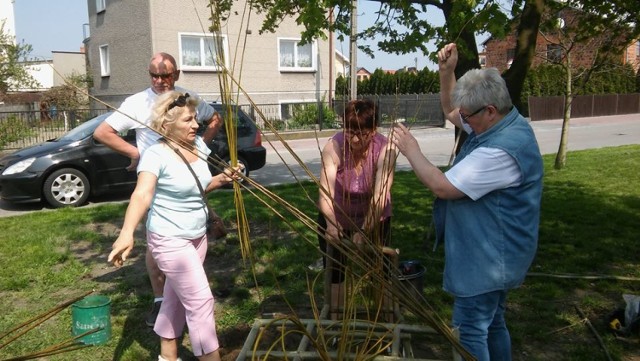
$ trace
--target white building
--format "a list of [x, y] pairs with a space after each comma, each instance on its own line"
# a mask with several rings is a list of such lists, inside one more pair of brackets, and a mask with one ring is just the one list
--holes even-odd
[[[59, 86], [64, 84], [64, 78], [74, 75], [84, 75], [86, 72], [86, 61], [84, 51], [76, 52], [53, 51], [51, 59], [29, 61], [24, 63], [29, 73], [38, 83], [38, 88], [19, 89], [18, 91], [27, 92], [32, 92], [45, 91], [55, 86]], [[15, 0], [0, 0], [0, 24], [3, 25], [3, 32], [8, 35], [12, 36], [15, 43], [16, 27], [14, 4]]]
[[243, 17], [246, 1], [234, 1], [234, 7], [227, 20], [222, 23], [219, 35], [202, 30], [208, 29], [209, 1], [201, 0], [186, 3], [182, 0], [105, 1], [87, 0], [89, 14], [90, 34], [85, 43], [89, 67], [93, 77], [92, 95], [104, 102], [117, 106], [125, 97], [149, 86], [150, 82], [147, 67], [151, 55], [162, 50], [175, 56], [181, 73], [178, 85], [198, 92], [204, 99], [213, 101], [220, 100], [222, 93], [218, 76], [223, 71], [213, 60], [219, 53], [225, 60], [225, 65], [239, 82], [248, 95], [233, 93], [239, 105], [249, 104], [249, 96], [254, 103], [280, 105], [281, 113], [272, 115], [279, 120], [289, 106], [304, 103], [313, 103], [331, 98], [333, 91], [330, 85], [335, 82], [335, 72], [344, 71], [344, 64], [328, 74], [337, 57], [328, 41], [320, 39], [305, 45], [300, 45], [302, 28], [291, 17], [283, 20], [276, 32], [258, 33], [265, 14], [253, 14], [249, 17]]
[[15, 21], [14, 4], [14, 0], [0, 0], [0, 23], [4, 25], [3, 32], [14, 37], [16, 33], [15, 30]]
[[65, 84], [65, 79], [71, 76], [77, 76], [86, 74], [86, 61], [84, 51], [77, 52], [52, 51], [52, 59], [32, 61], [26, 62], [25, 64], [31, 76], [39, 83], [39, 87], [35, 89], [20, 89], [20, 91], [45, 91], [55, 86], [60, 86]]

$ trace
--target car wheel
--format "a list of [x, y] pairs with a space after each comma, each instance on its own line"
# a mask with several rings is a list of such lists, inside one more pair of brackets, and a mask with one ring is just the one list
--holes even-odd
[[53, 172], [45, 181], [43, 187], [43, 194], [46, 201], [55, 208], [68, 207], [76, 207], [85, 203], [89, 197], [90, 191], [90, 185], [88, 179], [81, 171], [70, 168], [65, 168]]

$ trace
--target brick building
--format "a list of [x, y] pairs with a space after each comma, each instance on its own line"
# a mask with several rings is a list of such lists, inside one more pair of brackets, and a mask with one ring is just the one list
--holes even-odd
[[[515, 55], [516, 39], [515, 26], [513, 31], [502, 39], [488, 38], [483, 44], [484, 50], [479, 54], [481, 67], [494, 67], [502, 72], [510, 67]], [[540, 31], [537, 37], [535, 55], [533, 60], [532, 67], [547, 63], [561, 62], [563, 56], [561, 32], [544, 32]], [[596, 37], [575, 45], [571, 53], [571, 60], [574, 67], [579, 68], [586, 68], [591, 66], [597, 53], [603, 44], [611, 39], [604, 37]], [[614, 56], [619, 59], [620, 64], [630, 64], [637, 73], [640, 66], [640, 39], [627, 45], [622, 53]], [[576, 21], [580, 21], [578, 11], [563, 11], [558, 19], [558, 24], [561, 28]], [[568, 34], [569, 39], [572, 34]]]

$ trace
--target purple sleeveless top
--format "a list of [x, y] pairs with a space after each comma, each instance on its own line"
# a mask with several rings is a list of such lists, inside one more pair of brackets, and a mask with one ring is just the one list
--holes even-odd
[[[376, 132], [369, 145], [369, 150], [367, 157], [363, 160], [362, 169], [359, 174], [355, 171], [350, 149], [346, 146], [344, 132], [339, 132], [333, 136], [332, 140], [337, 142], [339, 149], [339, 155], [340, 163], [337, 170], [334, 199], [336, 208], [335, 213], [337, 222], [346, 230], [354, 230], [354, 224], [361, 229], [368, 211], [373, 202], [372, 198], [378, 158], [388, 141], [386, 137]], [[385, 195], [386, 204], [381, 217], [381, 221], [391, 216], [391, 207], [390, 192]]]

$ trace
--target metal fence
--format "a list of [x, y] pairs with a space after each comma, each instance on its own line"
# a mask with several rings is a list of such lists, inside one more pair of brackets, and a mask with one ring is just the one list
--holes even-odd
[[[616, 94], [575, 96], [572, 101], [571, 110], [571, 118], [590, 117], [625, 114], [640, 113], [640, 93], [634, 93], [632, 94]], [[564, 112], [564, 96], [554, 96], [552, 97], [529, 97], [528, 101], [529, 105], [529, 115], [532, 121], [558, 119], [562, 119]]]
[[[56, 138], [85, 121], [108, 111], [104, 109], [82, 109], [73, 111], [61, 110], [42, 110], [0, 112], [0, 151], [14, 150]], [[341, 121], [339, 116], [343, 111], [346, 101], [337, 98], [330, 107], [327, 103], [293, 103], [246, 105], [239, 105], [264, 133], [270, 133], [272, 128], [267, 121], [279, 132], [296, 132], [308, 130], [337, 129], [341, 127]], [[404, 121], [416, 126], [430, 126], [439, 127], [444, 126], [444, 118], [442, 113], [438, 94], [425, 94], [427, 95], [369, 96], [378, 106], [382, 127], [389, 126], [396, 120]]]
[[99, 109], [80, 109], [72, 111], [61, 110], [47, 111], [22, 111], [0, 112], [0, 150], [12, 150], [22, 148], [56, 138], [87, 120], [104, 113], [107, 110]]
[[380, 113], [382, 124], [391, 123], [396, 119], [419, 125], [440, 127], [444, 125], [444, 115], [441, 108], [440, 98], [440, 94], [405, 94], [403, 95], [377, 95], [363, 96], [363, 98], [369, 98], [377, 103]]
[[[271, 122], [278, 131], [294, 131], [331, 128], [339, 128], [341, 124], [339, 115], [343, 113], [344, 107], [348, 100], [334, 99], [330, 111], [323, 108], [329, 108], [327, 103], [286, 103], [276, 104], [244, 105], [240, 106], [255, 122], [260, 129], [267, 131], [271, 128], [264, 121]], [[416, 94], [412, 95], [383, 96], [377, 95], [361, 97], [373, 100], [377, 105], [382, 126], [387, 126], [398, 120], [409, 122], [416, 125], [440, 127], [444, 126], [444, 116], [441, 109], [439, 94]], [[260, 117], [261, 112], [265, 119]]]

